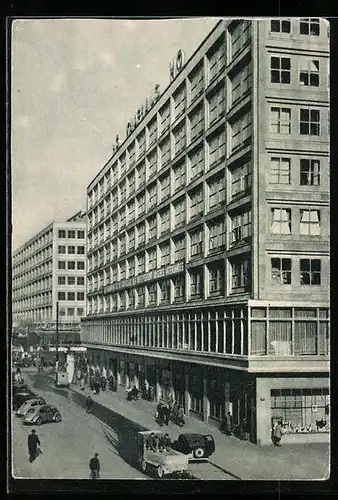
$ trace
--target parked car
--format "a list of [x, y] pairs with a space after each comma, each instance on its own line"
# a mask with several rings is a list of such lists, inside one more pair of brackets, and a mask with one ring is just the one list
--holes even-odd
[[178, 438], [173, 444], [173, 448], [178, 451], [184, 454], [188, 455], [189, 460], [198, 459], [204, 459], [210, 457], [214, 453], [215, 449], [215, 443], [213, 437], [210, 435], [204, 435], [195, 433], [187, 434], [180, 434]]
[[55, 422], [61, 422], [61, 415], [59, 411], [56, 407], [49, 405], [42, 405], [38, 406], [35, 406], [29, 409], [21, 421], [25, 424], [32, 424], [41, 425], [42, 423]]
[[15, 413], [18, 417], [24, 417], [28, 410], [33, 407], [38, 406], [40, 406], [46, 404], [46, 401], [42, 398], [35, 398], [33, 399], [29, 399], [25, 401]]
[[31, 391], [29, 390], [24, 390], [26, 391], [22, 391], [16, 392], [13, 396], [13, 408], [16, 412], [24, 402], [30, 399], [32, 399], [38, 397], [38, 396]]

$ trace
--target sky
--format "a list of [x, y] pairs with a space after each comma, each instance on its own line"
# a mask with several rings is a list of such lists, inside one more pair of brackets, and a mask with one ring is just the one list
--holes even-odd
[[153, 92], [155, 84], [159, 84], [161, 92], [169, 85], [169, 66], [179, 49], [184, 49], [186, 62], [217, 22], [219, 18], [200, 18], [179, 20], [101, 19], [74, 19], [24, 19], [15, 21], [12, 28], [11, 151], [12, 213], [12, 251], [16, 249], [54, 220], [68, 218], [86, 206], [86, 187], [112, 156], [112, 146], [117, 134], [123, 142], [127, 123], [137, 110]]

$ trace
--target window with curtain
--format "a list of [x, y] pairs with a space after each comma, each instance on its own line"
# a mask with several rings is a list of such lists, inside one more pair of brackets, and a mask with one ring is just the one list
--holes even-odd
[[317, 321], [295, 321], [294, 340], [294, 355], [315, 355], [317, 352], [317, 345], [316, 347], [317, 339]]
[[251, 355], [266, 355], [266, 338], [267, 340], [266, 334], [266, 330], [267, 326], [265, 321], [251, 321]]
[[272, 234], [291, 234], [291, 209], [286, 209], [274, 208], [270, 211], [272, 212], [271, 231]]
[[276, 356], [288, 356], [292, 354], [291, 341], [291, 321], [269, 321], [269, 350], [268, 354]]
[[321, 232], [320, 214], [320, 210], [300, 210], [300, 235], [306, 235], [319, 236]]

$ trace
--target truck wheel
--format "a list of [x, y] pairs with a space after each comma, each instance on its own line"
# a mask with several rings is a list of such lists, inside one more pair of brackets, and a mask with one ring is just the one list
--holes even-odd
[[194, 458], [203, 458], [205, 454], [205, 452], [203, 448], [201, 447], [196, 448], [193, 452]]
[[162, 467], [160, 465], [157, 469], [157, 475], [160, 479], [163, 478], [164, 472]]
[[147, 468], [147, 464], [145, 460], [142, 460], [141, 464], [141, 468], [143, 472], [146, 472]]

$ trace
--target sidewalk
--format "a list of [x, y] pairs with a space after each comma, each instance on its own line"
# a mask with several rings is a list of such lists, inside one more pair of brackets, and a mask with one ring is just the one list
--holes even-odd
[[[286, 444], [279, 449], [272, 446], [260, 447], [247, 441], [242, 441], [232, 436], [224, 436], [216, 427], [189, 417], [185, 417], [186, 424], [182, 429], [172, 423], [164, 427], [169, 433], [172, 440], [176, 440], [179, 434], [193, 432], [204, 434], [212, 434], [214, 438], [216, 447], [215, 453], [210, 457], [209, 461], [219, 472], [216, 477], [220, 479], [224, 473], [226, 479], [229, 474], [235, 479], [250, 480], [302, 480], [313, 479], [322, 480], [329, 477], [329, 445], [324, 443], [302, 444]], [[86, 387], [85, 391], [81, 391], [78, 385], [71, 383], [70, 390], [86, 396], [91, 393], [93, 400], [138, 424], [150, 430], [159, 428], [154, 418], [156, 403], [142, 400], [128, 402], [126, 398], [126, 391], [120, 387], [116, 393], [109, 390], [101, 391], [99, 395], [95, 395]], [[201, 479], [209, 479], [209, 477], [201, 477]]]

